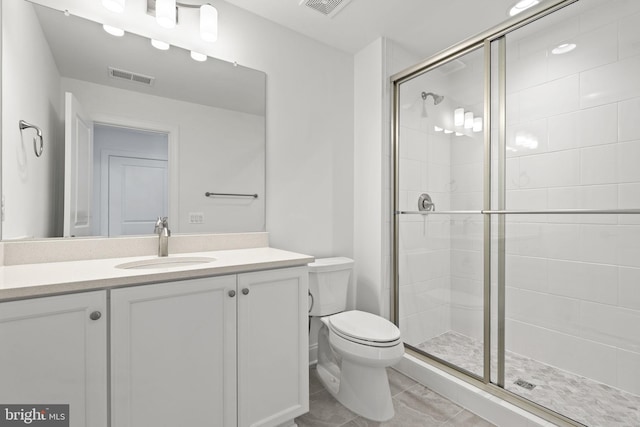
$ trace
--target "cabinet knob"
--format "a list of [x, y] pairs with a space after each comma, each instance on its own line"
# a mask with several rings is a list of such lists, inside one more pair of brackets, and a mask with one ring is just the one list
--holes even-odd
[[95, 321], [101, 318], [101, 312], [99, 311], [93, 311], [90, 315], [90, 319]]
[[247, 288], [243, 288], [242, 290], [242, 294], [244, 295], [248, 295], [249, 293], [249, 289]]
[[236, 293], [235, 290], [230, 290], [228, 293], [229, 297], [233, 297], [231, 298], [235, 297]]

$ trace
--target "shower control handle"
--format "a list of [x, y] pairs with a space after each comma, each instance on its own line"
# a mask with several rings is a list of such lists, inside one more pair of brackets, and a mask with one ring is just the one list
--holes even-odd
[[429, 194], [425, 193], [424, 193], [420, 195], [418, 202], [418, 210], [421, 211], [435, 211], [435, 204], [432, 200]]

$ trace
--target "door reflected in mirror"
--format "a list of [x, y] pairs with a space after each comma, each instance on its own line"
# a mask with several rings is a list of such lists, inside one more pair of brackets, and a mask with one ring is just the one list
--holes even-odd
[[[73, 236], [112, 236], [130, 234], [152, 234], [156, 216], [169, 216], [174, 233], [193, 233], [265, 231], [265, 111], [266, 75], [262, 72], [211, 58], [203, 63], [192, 61], [187, 50], [171, 47], [167, 52], [153, 48], [147, 38], [128, 33], [123, 37], [114, 37], [104, 32], [101, 25], [23, 0], [2, 3], [2, 162], [3, 240]], [[42, 130], [44, 141], [43, 156], [35, 157], [31, 129], [19, 130], [20, 119], [35, 124]], [[206, 192], [256, 194], [257, 198], [213, 198], [204, 196]], [[125, 79], [113, 70], [149, 77], [145, 83]], [[107, 134], [117, 143], [104, 142]], [[164, 144], [163, 154], [156, 149]]]

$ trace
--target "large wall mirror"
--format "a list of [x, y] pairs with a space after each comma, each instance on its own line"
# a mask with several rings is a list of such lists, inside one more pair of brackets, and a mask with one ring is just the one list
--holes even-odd
[[173, 46], [167, 50], [153, 48], [149, 39], [127, 32], [123, 37], [115, 37], [104, 31], [102, 25], [24, 0], [2, 1], [2, 240], [57, 237], [110, 236], [151, 234], [156, 216], [168, 216], [172, 232], [191, 233], [265, 231], [265, 137], [266, 75], [262, 72], [211, 58], [204, 62], [193, 61], [188, 51]]

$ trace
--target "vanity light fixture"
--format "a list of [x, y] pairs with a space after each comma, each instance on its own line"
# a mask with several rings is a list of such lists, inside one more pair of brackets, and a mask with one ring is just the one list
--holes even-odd
[[190, 54], [192, 59], [199, 62], [203, 62], [207, 60], [207, 55], [197, 52], [193, 51], [192, 50]]
[[540, 0], [519, 0], [509, 11], [509, 16], [514, 16], [529, 8], [534, 6], [538, 4]]
[[481, 132], [483, 127], [483, 121], [481, 117], [475, 117], [473, 121], [473, 126], [472, 128], [473, 132]]
[[445, 134], [449, 134], [453, 133], [453, 131], [448, 129], [445, 129], [444, 132]]
[[104, 24], [103, 29], [108, 33], [114, 36], [119, 37], [123, 36], [125, 32], [123, 29], [116, 27], [110, 25]]
[[473, 112], [466, 112], [464, 115], [464, 128], [467, 129], [472, 129], [474, 124], [474, 117]]
[[563, 43], [552, 49], [552, 54], [558, 55], [563, 54], [570, 52], [576, 48], [576, 44], [572, 43]]
[[170, 48], [170, 44], [165, 42], [154, 39], [151, 39], [151, 42], [152, 46], [160, 50], [167, 50]]
[[147, 13], [155, 17], [158, 24], [165, 28], [172, 29], [177, 25], [179, 19], [178, 12], [179, 9], [199, 9], [199, 32], [202, 39], [208, 42], [215, 42], [218, 37], [218, 12], [216, 8], [205, 0], [199, 0], [199, 4], [183, 3], [176, 0], [148, 0]]
[[440, 127], [434, 125], [434, 131], [437, 132], [442, 132], [444, 129]]
[[218, 35], [218, 14], [216, 8], [209, 4], [205, 4], [200, 7], [200, 34], [202, 39], [209, 42], [216, 42]]
[[175, 27], [177, 18], [176, 0], [156, 0], [156, 20], [159, 25], [165, 28], [171, 29]]
[[465, 113], [463, 108], [458, 108], [454, 110], [454, 125], [457, 126], [462, 126], [464, 123], [464, 117]]
[[107, 9], [113, 12], [120, 13], [124, 12], [125, 0], [102, 0], [102, 5]]

